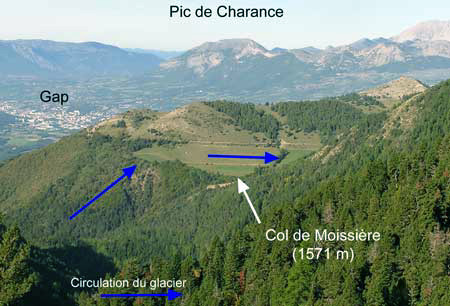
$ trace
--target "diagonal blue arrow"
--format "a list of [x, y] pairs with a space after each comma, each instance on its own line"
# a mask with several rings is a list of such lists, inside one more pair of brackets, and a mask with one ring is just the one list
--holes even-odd
[[279, 159], [280, 158], [268, 152], [267, 153], [266, 151], [264, 156], [253, 156], [239, 155], [235, 155], [215, 154], [208, 154], [208, 158], [227, 158], [246, 159], [259, 159], [264, 160], [264, 163], [267, 164], [271, 162]]
[[111, 183], [111, 184], [93, 198], [87, 203], [70, 216], [69, 219], [71, 220], [74, 218], [85, 209], [101, 197], [108, 191], [123, 179], [126, 177], [130, 180], [133, 174], [137, 167], [138, 166], [134, 165], [132, 166], [127, 168], [123, 168], [122, 170], [124, 174]]
[[169, 301], [177, 298], [182, 296], [182, 293], [177, 292], [170, 289], [169, 288], [168, 293], [150, 294], [101, 294], [100, 297], [103, 298], [120, 298], [139, 297], [162, 297], [167, 296]]

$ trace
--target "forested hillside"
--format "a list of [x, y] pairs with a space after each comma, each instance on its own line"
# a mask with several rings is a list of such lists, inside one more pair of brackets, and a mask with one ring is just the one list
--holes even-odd
[[219, 101], [215, 101], [213, 102], [204, 102], [208, 105], [219, 111], [227, 114], [235, 120], [240, 127], [255, 132], [261, 132], [267, 135], [268, 138], [275, 140], [277, 139], [280, 122], [271, 115], [263, 111], [258, 111], [254, 104], [243, 104], [235, 102]]
[[[45, 305], [75, 304], [86, 305], [297, 305], [305, 304], [334, 305], [444, 305], [450, 302], [448, 273], [449, 249], [450, 80], [408, 99], [393, 109], [367, 113], [358, 108], [362, 104], [380, 106], [370, 98], [348, 96], [312, 102], [292, 102], [273, 105], [270, 110], [262, 111], [252, 105], [219, 101], [207, 104], [232, 119], [230, 124], [277, 140], [282, 129], [320, 133], [324, 147], [320, 151], [289, 163], [256, 168], [245, 180], [250, 187], [249, 193], [263, 223], [257, 225], [235, 183], [219, 188], [208, 186], [235, 182], [235, 178], [190, 167], [179, 161], [146, 161], [135, 156], [135, 151], [160, 146], [164, 134], [154, 138], [137, 133], [142, 121], [130, 127], [127, 121], [108, 135], [102, 128], [90, 129], [63, 139], [57, 143], [14, 159], [0, 166], [0, 210], [7, 228], [0, 227], [0, 255], [7, 254], [1, 262], [0, 279], [8, 290], [0, 291], [0, 302], [7, 304], [29, 304], [36, 300]], [[314, 229], [380, 231], [382, 239], [376, 242], [324, 242], [318, 246], [335, 250], [353, 248], [356, 254], [354, 262], [327, 259], [293, 261], [291, 253], [294, 247], [311, 247], [312, 242], [268, 242], [264, 235], [268, 228], [293, 231], [300, 228], [314, 233]], [[70, 277], [98, 278], [108, 276], [125, 279], [143, 278], [187, 279], [182, 298], [168, 303], [163, 299], [100, 299], [97, 293], [133, 293], [133, 289], [79, 290], [70, 287]], [[121, 174], [121, 169], [135, 163], [138, 167], [132, 181], [124, 180], [95, 204], [71, 221], [67, 217]], [[17, 270], [8, 271], [11, 262], [17, 264]], [[171, 139], [166, 145], [175, 145]]]
[[347, 131], [361, 121], [376, 118], [377, 121], [382, 121], [384, 117], [383, 113], [373, 114], [366, 114], [361, 110], [350, 105], [344, 102], [351, 102], [354, 104], [361, 104], [365, 101], [372, 101], [372, 99], [366, 97], [365, 99], [360, 96], [355, 94], [336, 98], [323, 99], [319, 101], [306, 101], [301, 103], [291, 102], [284, 102], [273, 105], [272, 110], [287, 118], [287, 123], [290, 128], [307, 132], [317, 131], [321, 134], [323, 142], [328, 143], [338, 134]]
[[[381, 139], [362, 144], [360, 150], [345, 149], [338, 157], [348, 165], [352, 164], [357, 170], [340, 168], [340, 176], [323, 180], [301, 196], [288, 200], [283, 196], [283, 188], [277, 188], [279, 205], [264, 210], [263, 225], [248, 225], [241, 230], [231, 232], [223, 239], [215, 239], [204, 256], [198, 259], [190, 257], [184, 259], [153, 261], [134, 274], [145, 278], [153, 276], [146, 271], [162, 271], [173, 277], [181, 277], [190, 281], [183, 304], [188, 305], [298, 305], [302, 304], [335, 305], [406, 305], [410, 304], [443, 305], [450, 303], [448, 270], [449, 252], [449, 243], [448, 239], [450, 202], [450, 181], [449, 176], [450, 154], [449, 120], [450, 112], [450, 82], [445, 82], [417, 98], [411, 104], [420, 109], [414, 128], [406, 133], [401, 143], [393, 143], [391, 139]], [[359, 252], [354, 262], [321, 259], [294, 263], [290, 254], [296, 243], [267, 242], [264, 235], [265, 230], [270, 227], [294, 231], [298, 227], [312, 232], [315, 228], [380, 230], [383, 239], [374, 244], [353, 242], [346, 245], [342, 242], [335, 244], [325, 242], [321, 247], [347, 248], [352, 247]], [[282, 185], [290, 187], [294, 195], [303, 176], [285, 176]], [[276, 185], [277, 176], [264, 177], [267, 186]], [[84, 296], [79, 301], [87, 305], [96, 301]], [[140, 300], [137, 304], [156, 305], [155, 301]], [[370, 148], [377, 153], [372, 155], [366, 154]], [[123, 300], [123, 306], [132, 302]], [[104, 294], [112, 290], [99, 290]], [[300, 243], [304, 248], [309, 243]]]

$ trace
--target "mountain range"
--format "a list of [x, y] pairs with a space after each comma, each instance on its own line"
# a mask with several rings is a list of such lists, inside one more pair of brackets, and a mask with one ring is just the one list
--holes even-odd
[[[192, 90], [207, 91], [209, 95], [217, 96], [221, 95], [233, 99], [242, 99], [257, 102], [263, 99], [271, 101], [304, 98], [318, 98], [324, 96], [341, 94], [366, 88], [406, 75], [418, 78], [427, 83], [434, 83], [450, 75], [450, 40], [446, 40], [448, 33], [448, 22], [439, 22], [433, 21], [420, 24], [393, 38], [362, 39], [348, 45], [321, 49], [310, 47], [295, 49], [276, 48], [269, 50], [256, 42], [248, 39], [231, 39], [206, 43], [192, 49], [180, 56], [161, 63], [159, 69], [150, 74], [150, 81], [154, 82], [159, 79], [170, 84], [178, 84], [187, 83], [186, 87], [192, 86]], [[422, 33], [429, 33], [428, 37]], [[145, 85], [145, 78], [141, 80]], [[196, 98], [202, 98], [201, 94]]]
[[[4, 41], [0, 43], [0, 58], [4, 64], [0, 68], [2, 75], [29, 75], [44, 78], [52, 76], [81, 77], [85, 78], [127, 76], [126, 80], [113, 84], [148, 100], [160, 100], [161, 105], [169, 99], [181, 104], [191, 101], [224, 98], [255, 102], [316, 98], [362, 90], [378, 85], [405, 75], [419, 79], [427, 84], [433, 84], [450, 76], [450, 33], [448, 21], [430, 21], [421, 23], [390, 38], [361, 39], [348, 45], [320, 49], [312, 47], [293, 49], [276, 48], [269, 50], [251, 39], [229, 39], [205, 43], [181, 54], [155, 52], [151, 50], [123, 49], [97, 43], [61, 43], [49, 41]], [[158, 58], [153, 54], [158, 54], [166, 59]]]
[[106, 77], [129, 76], [146, 72], [157, 66], [163, 60], [152, 54], [146, 54], [127, 51], [117, 47], [96, 42], [74, 43], [59, 42], [44, 40], [14, 40], [12, 41], [0, 41], [0, 74], [4, 77], [6, 76], [17, 77], [57, 78], [61, 77], [78, 79], [83, 78]]
[[[278, 57], [293, 64], [296, 60], [304, 64], [306, 70], [310, 73], [318, 72], [327, 73], [350, 73], [374, 70], [381, 72], [406, 72], [413, 69], [448, 68], [450, 56], [450, 40], [410, 40], [399, 42], [385, 38], [369, 39], [365, 38], [348, 45], [337, 47], [329, 47], [323, 50], [311, 47], [290, 50], [278, 48], [269, 51], [254, 41], [247, 39], [234, 39], [224, 40], [212, 43], [206, 43], [187, 52], [183, 55], [165, 62], [161, 64], [161, 71], [168, 71], [172, 69], [191, 69], [198, 77], [207, 77], [208, 72], [214, 73], [220, 66], [231, 62], [244, 65], [246, 61], [259, 57], [260, 60], [273, 61]], [[223, 74], [223, 78], [230, 78], [231, 76]]]

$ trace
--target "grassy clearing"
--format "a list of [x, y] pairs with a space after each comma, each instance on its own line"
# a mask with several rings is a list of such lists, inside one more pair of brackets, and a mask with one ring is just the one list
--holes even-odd
[[252, 155], [263, 155], [265, 151], [269, 151], [274, 154], [279, 154], [279, 150], [275, 148], [267, 148], [254, 146], [215, 144], [208, 144], [190, 143], [188, 144], [173, 146], [158, 146], [151, 148], [147, 148], [140, 151], [136, 152], [136, 156], [149, 160], [175, 160], [177, 159], [185, 163], [194, 165], [199, 164], [241, 165], [254, 166], [260, 165], [262, 161], [256, 160], [221, 159], [209, 159], [207, 154], [229, 154]]
[[317, 132], [309, 133], [290, 131], [289, 134], [286, 130], [282, 130], [280, 134], [281, 138], [281, 146], [286, 149], [291, 150], [317, 150], [321, 148], [320, 136]]
[[313, 150], [289, 150], [289, 153], [284, 159], [281, 163], [282, 165], [287, 164], [294, 162], [299, 159], [304, 157], [313, 152], [315, 151]]
[[[157, 146], [141, 150], [135, 153], [136, 156], [145, 160], [152, 161], [179, 160], [188, 165], [202, 169], [211, 172], [218, 172], [225, 175], [236, 176], [244, 175], [252, 173], [255, 167], [262, 167], [269, 166], [264, 164], [262, 160], [230, 159], [214, 159], [208, 158], [208, 154], [225, 154], [252, 155], [263, 156], [266, 151], [276, 155], [280, 155], [280, 150], [276, 148], [270, 147], [246, 145], [206, 144], [192, 143], [174, 146]], [[281, 164], [286, 164], [294, 161], [310, 153], [313, 150], [293, 149]]]

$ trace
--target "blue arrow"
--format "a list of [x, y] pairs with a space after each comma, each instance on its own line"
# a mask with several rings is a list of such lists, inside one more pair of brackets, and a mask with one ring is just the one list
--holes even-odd
[[264, 160], [264, 163], [267, 164], [271, 162], [279, 159], [280, 158], [268, 152], [267, 153], [266, 151], [264, 156], [251, 156], [237, 155], [233, 155], [213, 154], [208, 154], [208, 158], [228, 158], [247, 159], [259, 159]]
[[167, 296], [169, 301], [177, 298], [182, 296], [182, 293], [177, 292], [169, 289], [167, 294], [162, 294], [164, 293], [158, 294], [101, 294], [100, 297], [103, 298], [119, 298], [138, 297], [160, 297]]
[[74, 218], [85, 209], [101, 197], [114, 186], [127, 176], [130, 181], [133, 174], [137, 167], [138, 166], [134, 165], [132, 166], [127, 168], [123, 168], [122, 170], [124, 174], [114, 181], [106, 188], [101, 192], [98, 194], [87, 203], [79, 209], [72, 215], [68, 218], [71, 220]]

